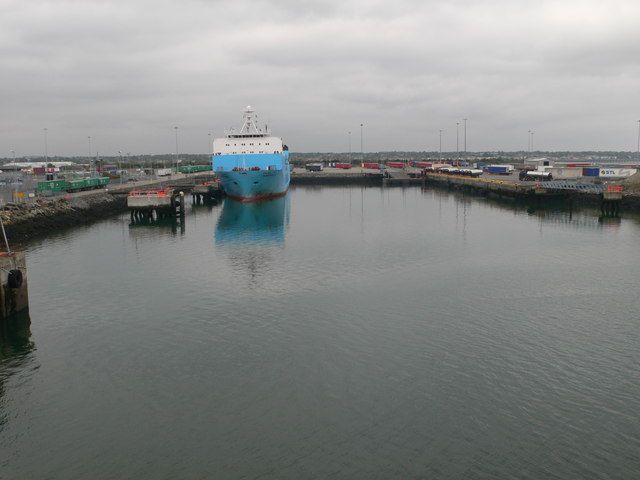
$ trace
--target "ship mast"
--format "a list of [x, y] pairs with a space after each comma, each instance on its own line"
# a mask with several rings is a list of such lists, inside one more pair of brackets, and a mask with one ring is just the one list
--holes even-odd
[[242, 135], [257, 135], [261, 133], [258, 129], [257, 124], [257, 116], [251, 106], [247, 106], [244, 112], [243, 117], [243, 124], [240, 133]]
[[233, 129], [227, 132], [227, 136], [232, 138], [249, 137], [264, 137], [269, 135], [268, 127], [266, 125], [264, 130], [258, 127], [258, 120], [257, 115], [251, 106], [247, 106], [243, 114], [243, 121], [242, 126], [239, 132], [237, 132]]

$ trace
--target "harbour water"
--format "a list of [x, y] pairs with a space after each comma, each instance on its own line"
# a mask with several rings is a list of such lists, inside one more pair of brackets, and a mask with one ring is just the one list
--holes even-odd
[[640, 274], [640, 222], [635, 217], [601, 221], [595, 212], [505, 205], [437, 190], [294, 187], [286, 197], [267, 203], [243, 205], [230, 202], [188, 210], [184, 232], [165, 226], [130, 226], [127, 214], [26, 245], [32, 326], [0, 336], [0, 479], [94, 479], [441, 478], [584, 478], [631, 479], [640, 476]]

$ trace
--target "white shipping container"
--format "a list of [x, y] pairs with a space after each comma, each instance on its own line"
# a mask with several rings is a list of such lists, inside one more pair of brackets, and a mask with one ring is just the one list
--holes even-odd
[[633, 175], [637, 172], [637, 169], [625, 168], [601, 168], [599, 172], [599, 177], [608, 178], [624, 178], [629, 177]]
[[156, 169], [155, 172], [157, 176], [167, 176], [171, 175], [172, 171], [172, 169], [170, 168], [163, 168], [161, 169]]
[[574, 179], [582, 177], [582, 167], [577, 168], [569, 167], [571, 168], [551, 167], [547, 167], [545, 171], [550, 172], [552, 175], [553, 179]]

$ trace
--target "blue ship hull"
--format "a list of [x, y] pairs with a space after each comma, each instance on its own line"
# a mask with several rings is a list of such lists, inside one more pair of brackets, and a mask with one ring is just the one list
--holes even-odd
[[231, 198], [242, 201], [254, 201], [282, 196], [287, 192], [290, 180], [290, 171], [288, 159], [288, 150], [280, 154], [257, 154], [213, 155], [213, 169], [219, 179], [226, 194]]

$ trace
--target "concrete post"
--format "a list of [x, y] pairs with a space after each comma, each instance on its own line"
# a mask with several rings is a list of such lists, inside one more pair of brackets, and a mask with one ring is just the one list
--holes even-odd
[[[4, 321], [18, 313], [28, 311], [28, 301], [27, 274], [26, 269], [25, 256], [23, 252], [14, 252], [0, 256], [0, 321]], [[21, 271], [22, 280], [19, 286], [11, 286], [9, 280], [10, 272], [17, 270]]]

